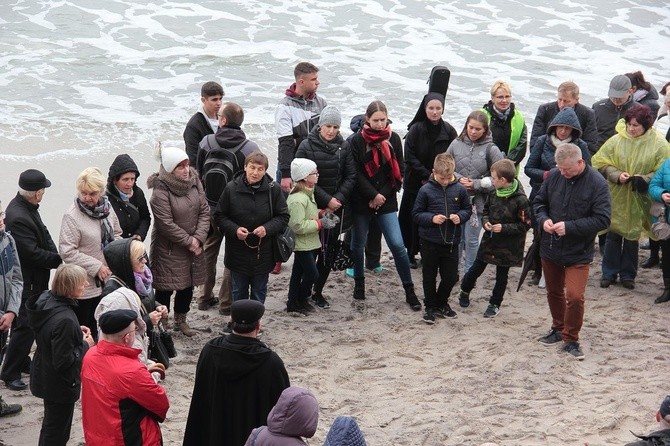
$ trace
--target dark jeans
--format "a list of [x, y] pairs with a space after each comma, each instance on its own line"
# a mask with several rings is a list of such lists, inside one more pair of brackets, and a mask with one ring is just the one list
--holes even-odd
[[[193, 296], [193, 286], [181, 290], [177, 290], [175, 295], [174, 310], [175, 313], [185, 314], [189, 312], [191, 303]], [[155, 297], [156, 302], [166, 306], [169, 312], [170, 306], [170, 300], [174, 290], [156, 290]]]
[[410, 258], [414, 258], [420, 251], [420, 241], [418, 233], [418, 226], [414, 221], [412, 217], [412, 212], [418, 192], [410, 192], [405, 190], [403, 193], [399, 211], [398, 218], [404, 243], [407, 249], [408, 255]]
[[[508, 281], [509, 267], [501, 266], [496, 266], [496, 278], [495, 283], [489, 303], [493, 305], [499, 306], [501, 305]], [[477, 280], [485, 270], [488, 264], [482, 260], [476, 259], [470, 269], [466, 273], [461, 284], [461, 289], [464, 291], [469, 293], [475, 286]]]
[[665, 240], [660, 240], [659, 242], [661, 250], [661, 260], [662, 274], [664, 278], [670, 278], [670, 239]]
[[288, 296], [288, 302], [295, 303], [302, 299], [306, 299], [310, 297], [313, 284], [319, 276], [315, 260], [318, 250], [312, 251], [294, 251], [294, 262], [289, 285]]
[[0, 379], [7, 381], [19, 380], [21, 377], [21, 370], [30, 365], [30, 359], [29, 355], [34, 339], [34, 333], [28, 324], [25, 303], [31, 297], [25, 294], [21, 300], [19, 313], [13, 322], [11, 330], [11, 336], [4, 357], [2, 371], [0, 375]]
[[[426, 309], [445, 306], [448, 302], [448, 299], [454, 286], [458, 281], [459, 250], [457, 246], [436, 244], [422, 239], [421, 244], [422, 270], [422, 280], [424, 295], [424, 301]], [[439, 285], [436, 287], [436, 281], [438, 270], [441, 278]]]
[[74, 410], [75, 403], [60, 403], [44, 400], [44, 414], [39, 439], [39, 446], [64, 446], [69, 442]]
[[97, 322], [94, 316], [95, 310], [100, 302], [102, 297], [100, 296], [94, 298], [77, 300], [77, 305], [74, 310], [80, 324], [89, 328], [92, 336], [97, 343], [98, 331]]
[[605, 252], [602, 261], [602, 275], [604, 279], [616, 280], [619, 275], [620, 281], [631, 281], [636, 278], [638, 267], [638, 256], [639, 244], [638, 240], [630, 240], [626, 239], [620, 235], [610, 231], [607, 235], [605, 246]]
[[250, 287], [251, 289], [251, 297], [254, 299], [259, 301], [264, 304], [267, 293], [267, 286], [269, 277], [269, 273], [250, 276], [231, 271], [232, 278], [233, 296], [233, 301], [236, 301], [250, 298]]
[[[381, 242], [382, 234], [381, 230], [375, 219], [371, 219], [368, 228], [368, 234], [365, 247], [365, 267], [370, 270], [372, 270], [380, 266], [381, 254], [382, 246]], [[352, 236], [352, 232], [351, 230], [346, 233], [344, 242], [351, 247]]]

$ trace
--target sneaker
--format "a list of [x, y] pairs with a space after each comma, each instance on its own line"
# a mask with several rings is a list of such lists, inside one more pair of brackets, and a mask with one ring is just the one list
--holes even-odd
[[614, 280], [605, 278], [602, 278], [600, 281], [600, 288], [607, 288], [614, 283]]
[[0, 396], [0, 417], [10, 416], [18, 413], [22, 411], [22, 406], [18, 404], [7, 404]]
[[298, 313], [306, 315], [307, 312], [303, 309], [299, 302], [289, 301], [287, 301], [287, 304], [286, 309], [287, 313]]
[[354, 278], [354, 269], [352, 268], [347, 268], [345, 272], [345, 274], [347, 277]]
[[459, 305], [464, 308], [469, 307], [470, 304], [469, 293], [462, 290], [460, 290], [459, 297]]
[[226, 335], [232, 334], [232, 321], [229, 321], [224, 327], [222, 332], [225, 336]]
[[[371, 271], [375, 273], [380, 273], [384, 271], [385, 269], [380, 265], [373, 268], [370, 268]], [[352, 278], [353, 276], [353, 268], [352, 270]]]
[[562, 341], [562, 336], [560, 332], [554, 329], [550, 329], [552, 330], [546, 335], [540, 338], [539, 337], [539, 342], [547, 346], [553, 345], [557, 343]]
[[539, 283], [543, 273], [535, 271], [529, 279], [527, 279], [527, 283], [530, 285], [535, 285], [536, 287]]
[[304, 298], [306, 299], [300, 299], [299, 304], [303, 313], [306, 314], [316, 311], [314, 306], [310, 304], [308, 299]]
[[432, 309], [426, 309], [426, 310], [423, 316], [423, 321], [429, 325], [433, 325], [435, 322], [435, 316]]
[[538, 288], [543, 289], [547, 288], [546, 287], [546, 283], [545, 278], [546, 277], [542, 276], [539, 281], [538, 286]]
[[329, 309], [330, 305], [328, 301], [323, 297], [321, 293], [316, 293], [312, 295], [311, 299], [315, 302], [317, 306], [323, 309]]
[[584, 353], [582, 351], [578, 342], [569, 342], [571, 343], [566, 343], [566, 344], [563, 348], [564, 351], [572, 355], [575, 359], [579, 360], [583, 360], [585, 357]]
[[198, 309], [201, 310], [207, 310], [212, 307], [219, 304], [219, 299], [213, 296], [208, 299], [200, 302], [198, 304]]
[[451, 308], [448, 304], [443, 307], [440, 307], [433, 309], [434, 314], [439, 317], [444, 318], [455, 318], [457, 317], [457, 313], [451, 309]]
[[500, 307], [496, 305], [490, 304], [489, 304], [483, 315], [486, 318], [492, 318], [496, 316], [500, 311]]
[[271, 272], [271, 274], [280, 274], [282, 269], [282, 263], [280, 262], [276, 262], [274, 267]]
[[226, 316], [230, 316], [231, 312], [230, 306], [226, 308], [220, 308], [219, 310], [219, 314], [222, 315]]
[[410, 258], [409, 261], [409, 265], [411, 269], [418, 269], [420, 265], [420, 262], [415, 258]]

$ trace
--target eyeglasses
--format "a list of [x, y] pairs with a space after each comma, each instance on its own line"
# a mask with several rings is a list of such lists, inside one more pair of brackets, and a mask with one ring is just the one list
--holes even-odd
[[143, 255], [137, 258], [138, 262], [142, 263], [143, 262], [148, 263], [149, 261], [149, 259], [147, 254], [146, 251]]
[[511, 99], [511, 95], [501, 95], [499, 96], [495, 96], [494, 98], [498, 100], [507, 100]]
[[308, 175], [308, 176], [313, 175], [319, 176], [318, 170], [317, 172], [313, 172]]

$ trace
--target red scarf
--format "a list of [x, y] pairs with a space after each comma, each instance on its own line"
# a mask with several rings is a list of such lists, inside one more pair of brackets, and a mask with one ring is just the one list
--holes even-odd
[[389, 139], [392, 133], [390, 126], [382, 130], [372, 130], [369, 125], [365, 124], [361, 132], [364, 141], [370, 146], [372, 153], [372, 159], [364, 164], [365, 169], [369, 177], [374, 177], [379, 171], [381, 163], [380, 154], [385, 163], [391, 164], [391, 174], [389, 178], [393, 187], [398, 183], [402, 182], [402, 177], [398, 162], [390, 144]]

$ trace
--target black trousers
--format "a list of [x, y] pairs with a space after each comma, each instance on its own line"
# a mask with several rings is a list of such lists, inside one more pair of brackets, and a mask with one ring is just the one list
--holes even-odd
[[10, 340], [7, 346], [3, 362], [2, 370], [0, 377], [3, 381], [12, 381], [21, 379], [21, 372], [25, 367], [30, 365], [30, 359], [29, 355], [34, 339], [34, 331], [28, 326], [27, 315], [25, 305], [30, 296], [24, 293], [22, 297], [18, 315], [13, 321]]
[[398, 215], [399, 223], [404, 243], [407, 249], [410, 260], [418, 254], [420, 250], [420, 241], [418, 233], [418, 226], [414, 221], [412, 217], [412, 212], [418, 192], [411, 192], [404, 190]]
[[[507, 266], [496, 266], [496, 278], [495, 283], [489, 303], [493, 305], [499, 306], [501, 305], [508, 281], [509, 267]], [[485, 270], [488, 264], [482, 260], [476, 259], [472, 266], [465, 274], [461, 286], [462, 290], [469, 293], [475, 286], [477, 280]]]
[[39, 442], [39, 446], [65, 446], [70, 438], [75, 403], [61, 403], [44, 400], [44, 416], [40, 433]]
[[[458, 281], [458, 275], [459, 253], [458, 246], [438, 244], [422, 239], [421, 244], [422, 272], [422, 281], [424, 293], [424, 301], [426, 309], [442, 307], [447, 305], [449, 296], [454, 286]], [[437, 277], [438, 271], [441, 279], [438, 287], [437, 285]]]
[[77, 306], [74, 310], [80, 324], [89, 328], [94, 339], [97, 343], [98, 337], [98, 331], [97, 322], [94, 316], [95, 310], [103, 297], [99, 296], [94, 298], [77, 300]]

